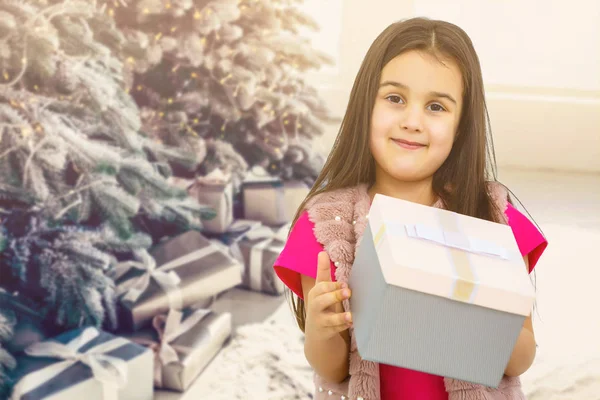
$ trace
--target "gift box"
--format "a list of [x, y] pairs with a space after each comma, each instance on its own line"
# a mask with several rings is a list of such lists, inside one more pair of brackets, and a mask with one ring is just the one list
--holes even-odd
[[306, 198], [310, 190], [310, 189], [304, 182], [300, 181], [288, 181], [284, 183], [284, 196], [286, 223], [291, 222], [298, 210], [301, 204]]
[[230, 313], [216, 313], [210, 310], [189, 308], [184, 311], [170, 310], [168, 314], [154, 317], [152, 329], [146, 329], [136, 333], [128, 338], [133, 341], [151, 348], [155, 353], [154, 369], [154, 384], [155, 388], [167, 389], [180, 392], [187, 390], [194, 381], [217, 354], [231, 335], [232, 329], [232, 317]]
[[67, 400], [153, 400], [152, 376], [153, 372], [153, 354], [151, 350], [120, 337], [90, 327], [82, 329], [71, 330], [52, 339], [34, 344], [25, 349], [25, 354], [17, 359], [17, 367], [12, 374], [16, 383], [10, 400], [62, 399]]
[[353, 294], [349, 302], [353, 312], [354, 332], [359, 353], [363, 359], [406, 368], [492, 387], [498, 387], [525, 319], [530, 313], [534, 300], [534, 290], [512, 231], [509, 226], [392, 198], [377, 194], [369, 210], [367, 226], [358, 247], [349, 282]]
[[214, 209], [216, 213], [215, 217], [211, 219], [202, 220], [204, 230], [209, 233], [222, 233], [226, 231], [228, 226], [233, 222], [233, 184], [229, 175], [224, 174], [220, 169], [216, 169], [204, 177], [197, 177], [188, 189], [188, 193], [197, 200], [201, 204], [205, 204]]
[[277, 229], [265, 226], [256, 221], [241, 220], [232, 225], [238, 227], [240, 233], [227, 235], [223, 241], [228, 247], [231, 255], [244, 265], [241, 287], [254, 291], [275, 295], [281, 295], [284, 291], [284, 284], [275, 273], [273, 266], [285, 244], [290, 227], [290, 223]]
[[171, 309], [182, 310], [187, 307], [213, 297], [240, 284], [243, 267], [240, 263], [197, 231], [191, 230], [158, 244], [150, 253], [138, 252], [138, 260], [119, 263], [111, 274], [117, 285], [117, 294], [120, 298], [120, 328], [124, 331], [133, 331], [149, 325], [154, 316], [167, 313]]
[[261, 222], [266, 225], [275, 226], [279, 226], [289, 223], [293, 218], [298, 208], [310, 190], [304, 183], [295, 181], [283, 182], [277, 178], [254, 178], [243, 182], [242, 186], [244, 213], [244, 218], [250, 220], [256, 220]]

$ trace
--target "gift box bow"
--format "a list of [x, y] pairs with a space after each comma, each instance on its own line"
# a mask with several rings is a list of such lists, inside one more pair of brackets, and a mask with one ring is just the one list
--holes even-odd
[[232, 178], [231, 174], [223, 172], [221, 169], [217, 168], [205, 176], [199, 176], [191, 179], [179, 178], [179, 177], [170, 179], [171, 183], [178, 187], [189, 191], [203, 185], [224, 185], [230, 182]]
[[167, 315], [158, 315], [153, 318], [152, 325], [159, 338], [158, 342], [149, 339], [141, 338], [133, 338], [132, 341], [149, 348], [154, 352], [156, 360], [154, 366], [154, 383], [155, 387], [163, 387], [163, 373], [162, 367], [171, 363], [181, 361], [177, 352], [187, 353], [193, 350], [185, 346], [181, 346], [171, 343], [176, 339], [187, 332], [192, 328], [211, 312], [211, 310], [198, 308], [184, 320], [182, 311], [171, 309]]
[[172, 308], [182, 309], [183, 305], [183, 298], [179, 286], [181, 281], [178, 275], [173, 271], [168, 269], [175, 268], [168, 263], [158, 268], [154, 259], [146, 250], [136, 251], [137, 257], [142, 261], [126, 261], [117, 264], [111, 274], [113, 279], [117, 280], [127, 273], [132, 269], [142, 271], [141, 275], [127, 280], [119, 284], [116, 291], [117, 296], [128, 302], [135, 303], [150, 284], [150, 280], [154, 279], [158, 284], [167, 294]]
[[180, 266], [218, 251], [218, 247], [210, 245], [186, 254], [157, 267], [154, 258], [145, 250], [136, 252], [140, 261], [128, 261], [117, 264], [112, 272], [111, 276], [115, 281], [133, 269], [143, 271], [141, 275], [132, 278], [118, 284], [117, 289], [117, 296], [122, 297], [123, 301], [135, 303], [148, 287], [151, 279], [154, 279], [158, 284], [167, 294], [170, 308], [181, 310], [184, 304], [183, 295], [180, 286], [181, 278], [172, 270]]
[[126, 339], [118, 337], [112, 340], [97, 345], [83, 352], [79, 350], [100, 333], [96, 328], [91, 327], [85, 329], [78, 337], [66, 344], [51, 341], [35, 343], [25, 350], [26, 354], [33, 357], [41, 357], [56, 358], [62, 360], [27, 375], [21, 379], [13, 389], [12, 399], [19, 399], [25, 394], [47, 382], [76, 363], [82, 363], [90, 368], [95, 379], [102, 383], [104, 400], [118, 400], [118, 392], [127, 382], [127, 364], [124, 360], [104, 354], [129, 343]]
[[216, 168], [208, 174], [204, 176], [200, 176], [195, 178], [192, 182], [192, 186], [197, 185], [225, 185], [231, 181], [231, 174], [223, 172], [220, 168]]
[[277, 229], [274, 229], [255, 221], [248, 221], [244, 224], [242, 220], [237, 222], [242, 222], [223, 235], [227, 244], [222, 241], [217, 240], [211, 241], [223, 249], [227, 248], [230, 254], [244, 266], [244, 261], [242, 253], [239, 247], [239, 242], [243, 240], [256, 241], [261, 240], [253, 245], [253, 251], [261, 251], [270, 246], [275, 242], [285, 243], [289, 231], [291, 227], [291, 222]]

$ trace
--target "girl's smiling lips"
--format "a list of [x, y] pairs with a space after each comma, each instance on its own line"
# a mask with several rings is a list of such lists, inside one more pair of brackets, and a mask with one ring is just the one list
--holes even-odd
[[392, 138], [393, 141], [401, 147], [407, 149], [412, 150], [416, 150], [421, 148], [426, 147], [426, 145], [416, 142], [414, 142], [402, 139], [396, 139]]

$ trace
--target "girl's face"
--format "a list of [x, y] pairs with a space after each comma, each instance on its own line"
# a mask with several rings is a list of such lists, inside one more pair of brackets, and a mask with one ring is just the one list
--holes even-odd
[[452, 60], [442, 60], [443, 64], [431, 55], [417, 51], [408, 51], [392, 59], [383, 69], [379, 88], [373, 111], [370, 136], [370, 149], [376, 161], [376, 180], [415, 182], [429, 179], [447, 158], [451, 150], [460, 118], [462, 106], [462, 76], [458, 67]]

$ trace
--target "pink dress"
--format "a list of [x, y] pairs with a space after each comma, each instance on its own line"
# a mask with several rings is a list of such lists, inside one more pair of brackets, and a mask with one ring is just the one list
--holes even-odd
[[[274, 264], [274, 269], [280, 279], [297, 295], [302, 298], [301, 274], [311, 277], [316, 279], [316, 273], [318, 253], [323, 250], [323, 246], [317, 241], [313, 232], [314, 224], [308, 219], [308, 213], [304, 212], [299, 218], [291, 232], [285, 247]], [[416, 400], [448, 400], [442, 377], [403, 368], [380, 364], [381, 400], [390, 400], [407, 399]], [[529, 264], [531, 273], [547, 245], [547, 241], [529, 219], [509, 204], [506, 213], [522, 256], [528, 255]], [[332, 262], [331, 268], [333, 281], [335, 281], [335, 267]]]

